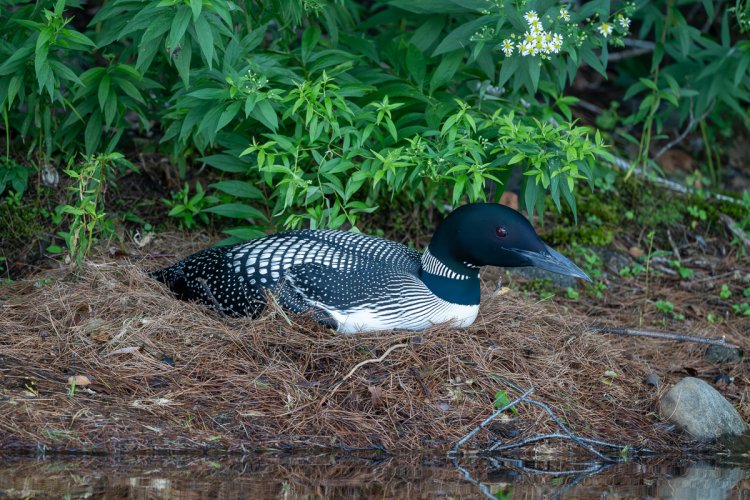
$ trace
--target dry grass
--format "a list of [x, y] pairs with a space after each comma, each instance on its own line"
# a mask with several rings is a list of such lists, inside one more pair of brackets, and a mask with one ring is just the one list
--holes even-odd
[[[37, 286], [32, 279], [0, 288], [0, 448], [31, 449], [41, 445], [54, 450], [109, 451], [337, 447], [384, 447], [390, 450], [446, 449], [492, 412], [495, 392], [504, 389], [512, 398], [532, 385], [537, 388], [533, 398], [547, 403], [581, 436], [668, 451], [687, 444], [683, 436], [667, 430], [655, 413], [658, 393], [642, 382], [645, 375], [659, 368], [666, 381], [681, 374], [669, 361], [701, 367], [703, 346], [650, 340], [610, 337], [588, 331], [588, 319], [551, 302], [537, 303], [514, 292], [493, 298], [486, 296], [476, 324], [462, 331], [438, 326], [419, 333], [396, 332], [343, 336], [298, 316], [288, 321], [272, 311], [259, 321], [225, 319], [199, 305], [175, 301], [161, 284], [147, 278], [141, 269], [155, 264], [95, 259], [77, 274], [57, 271], [51, 284]], [[525, 437], [555, 428], [539, 408], [524, 406], [512, 424]], [[70, 392], [67, 378], [77, 375], [86, 376], [92, 384]], [[366, 363], [344, 379], [359, 362], [380, 357], [391, 347], [404, 342], [408, 347], [393, 349], [382, 362]], [[493, 435], [481, 432], [473, 446], [485, 445]], [[744, 336], [729, 336], [728, 340], [748, 347]], [[190, 243], [176, 253], [189, 254], [197, 245]], [[604, 375], [608, 370], [618, 374], [613, 380]]]

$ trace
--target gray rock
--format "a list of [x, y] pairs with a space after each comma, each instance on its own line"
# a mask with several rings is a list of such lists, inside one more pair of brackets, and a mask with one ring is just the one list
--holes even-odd
[[663, 499], [696, 500], [722, 500], [730, 497], [730, 493], [739, 483], [747, 478], [747, 474], [741, 467], [719, 467], [706, 464], [695, 464], [689, 466], [683, 475], [676, 477], [666, 477], [658, 479], [657, 498]]
[[601, 254], [602, 259], [606, 267], [612, 272], [619, 275], [620, 270], [630, 265], [631, 261], [630, 257], [620, 252], [604, 249]]
[[521, 267], [519, 268], [513, 268], [509, 270], [512, 277], [527, 280], [541, 279], [539, 280], [549, 279], [552, 281], [552, 285], [559, 289], [576, 288], [577, 284], [577, 280], [573, 277], [550, 272], [536, 267]]
[[661, 387], [661, 380], [658, 374], [652, 372], [645, 377], [644, 382], [648, 385], [654, 386], [657, 389]]
[[699, 379], [691, 377], [686, 377], [673, 386], [660, 400], [660, 412], [663, 418], [675, 423], [699, 440], [713, 440], [724, 436], [741, 434], [747, 430], [747, 426], [734, 407], [717, 391], [709, 384]]
[[710, 345], [706, 350], [704, 357], [708, 362], [716, 364], [732, 363], [736, 363], [740, 361], [742, 357], [742, 353], [739, 349], [716, 345]]

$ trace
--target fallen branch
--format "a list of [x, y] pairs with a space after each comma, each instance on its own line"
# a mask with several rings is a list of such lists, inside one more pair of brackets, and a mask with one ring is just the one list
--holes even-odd
[[[640, 167], [637, 167], [630, 162], [622, 158], [612, 155], [612, 159], [610, 162], [620, 169], [626, 172], [632, 171], [635, 174], [656, 184], [678, 193], [692, 195], [696, 194], [695, 190], [676, 182], [657, 176], [652, 172], [648, 174]], [[743, 204], [742, 200], [718, 193], [703, 190], [702, 192], [709, 198], [734, 204]]]
[[638, 329], [633, 329], [614, 327], [610, 327], [599, 325], [594, 325], [591, 329], [597, 333], [605, 333], [619, 335], [625, 335], [647, 337], [669, 340], [715, 345], [731, 348], [739, 348], [738, 346], [727, 342], [723, 336], [721, 339], [698, 337], [668, 332], [661, 332]]
[[542, 408], [563, 432], [561, 433], [545, 434], [522, 440], [515, 443], [504, 445], [498, 442], [480, 453], [485, 454], [502, 450], [521, 447], [531, 443], [546, 439], [558, 438], [572, 440], [579, 446], [604, 461], [612, 463], [619, 460], [605, 455], [596, 449], [593, 445], [617, 449], [621, 451], [628, 450], [627, 446], [579, 437], [572, 433], [562, 421], [558, 418], [547, 404], [527, 398], [536, 389], [531, 387], [519, 397], [496, 411], [456, 443], [448, 454], [453, 458], [457, 455], [459, 448], [477, 433], [505, 411], [520, 403], [527, 403]]
[[522, 401], [526, 401], [527, 396], [534, 392], [535, 388], [531, 387], [518, 398], [499, 409], [482, 422], [454, 445], [450, 452], [453, 455], [458, 453], [458, 449], [473, 436], [505, 411]]
[[742, 242], [746, 249], [750, 250], [750, 239], [746, 233], [742, 229], [736, 221], [729, 216], [719, 212], [718, 216], [731, 232]]

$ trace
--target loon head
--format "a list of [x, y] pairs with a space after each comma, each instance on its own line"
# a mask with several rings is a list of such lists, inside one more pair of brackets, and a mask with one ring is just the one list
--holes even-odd
[[473, 203], [461, 207], [452, 212], [438, 227], [429, 246], [431, 254], [446, 263], [454, 262], [478, 266], [522, 267], [533, 266], [552, 272], [577, 277], [591, 282], [589, 277], [570, 260], [544, 243], [526, 218], [518, 212], [508, 207], [494, 203]]

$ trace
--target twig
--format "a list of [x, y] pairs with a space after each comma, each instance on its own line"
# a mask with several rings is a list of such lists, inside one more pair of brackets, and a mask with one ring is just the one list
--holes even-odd
[[715, 99], [702, 115], [696, 120], [693, 115], [692, 97], [691, 100], [691, 105], [689, 109], [689, 115], [690, 119], [685, 129], [674, 139], [661, 148], [652, 158], [656, 160], [673, 147], [683, 141], [686, 136], [692, 131], [696, 124], [704, 119], [712, 110], [716, 102]]
[[669, 340], [715, 345], [731, 348], [740, 348], [733, 344], [726, 342], [725, 337], [719, 339], [698, 337], [666, 332], [660, 332], [638, 329], [633, 329], [614, 327], [610, 327], [599, 325], [593, 325], [592, 330], [597, 333], [605, 333], [619, 335], [624, 335], [648, 337]]
[[422, 390], [425, 397], [429, 397], [430, 395], [429, 389], [427, 388], [418, 371], [416, 368], [412, 367], [411, 370], [412, 374], [419, 384]]
[[553, 420], [565, 433], [567, 435], [581, 447], [587, 450], [604, 461], [611, 462], [615, 462], [618, 460], [607, 457], [577, 436], [572, 433], [552, 411], [545, 403], [533, 400], [526, 400], [526, 402], [535, 405], [544, 409]]
[[629, 58], [636, 57], [649, 53], [653, 51], [653, 49], [647, 48], [634, 48], [628, 50], [617, 52], [612, 53], [608, 55], [608, 61], [616, 61]]
[[492, 421], [508, 409], [522, 401], [529, 401], [525, 398], [536, 390], [533, 386], [520, 396], [520, 397], [504, 406], [496, 411], [471, 431], [454, 445], [450, 452], [451, 456], [457, 454], [460, 446], [462, 445]]
[[205, 291], [208, 298], [211, 302], [214, 307], [221, 315], [227, 317], [218, 301], [213, 294], [204, 278], [197, 278], [196, 280], [201, 286]]
[[394, 345], [389, 348], [378, 358], [374, 358], [363, 361], [354, 366], [347, 375], [346, 375], [334, 386], [329, 394], [329, 396], [333, 394], [338, 388], [360, 368], [365, 365], [370, 363], [381, 362], [394, 350], [398, 348], [404, 348], [409, 346], [409, 344], [402, 343]]
[[681, 256], [679, 250], [672, 237], [671, 232], [668, 228], [667, 233], [668, 240], [671, 246], [676, 259], [679, 262], [681, 262]]
[[737, 223], [736, 221], [729, 216], [723, 213], [719, 213], [718, 216], [731, 232], [742, 242], [746, 249], [750, 250], [750, 239], [748, 236]]

